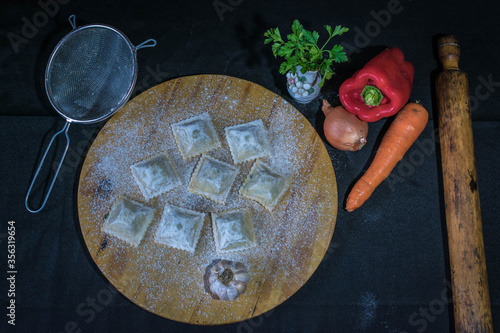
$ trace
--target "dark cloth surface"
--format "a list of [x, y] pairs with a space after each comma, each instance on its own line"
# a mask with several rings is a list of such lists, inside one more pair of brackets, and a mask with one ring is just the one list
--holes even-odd
[[[353, 1], [346, 3], [327, 1], [296, 2], [238, 1], [108, 1], [42, 1], [4, 2], [0, 7], [0, 140], [2, 147], [2, 162], [0, 166], [0, 256], [2, 312], [0, 318], [0, 332], [368, 332], [448, 332], [454, 330], [452, 306], [450, 299], [450, 278], [439, 149], [435, 134], [434, 79], [438, 65], [435, 56], [435, 36], [444, 33], [456, 34], [462, 45], [461, 69], [468, 73], [484, 238], [494, 327], [500, 329], [500, 229], [497, 221], [500, 211], [497, 199], [500, 158], [498, 143], [500, 128], [500, 69], [498, 58], [500, 28], [496, 1], [485, 1], [477, 5], [462, 1]], [[67, 18], [72, 14], [77, 15], [77, 24], [106, 23], [123, 31], [136, 46], [148, 38], [157, 39], [158, 46], [138, 51], [138, 80], [133, 96], [168, 79], [195, 74], [225, 74], [257, 83], [289, 100], [322, 135], [321, 98], [326, 98], [333, 104], [338, 104], [337, 91], [339, 83], [385, 47], [399, 46], [416, 69], [411, 100], [418, 100], [429, 110], [431, 118], [425, 130], [387, 180], [377, 188], [370, 199], [359, 210], [349, 213], [342, 209], [348, 190], [366, 168], [390, 120], [383, 120], [370, 124], [368, 143], [360, 152], [340, 152], [325, 142], [337, 177], [339, 209], [335, 231], [324, 259], [309, 281], [284, 303], [261, 316], [236, 324], [208, 327], [183, 324], [159, 317], [140, 308], [116, 291], [101, 273], [88, 253], [79, 226], [76, 198], [80, 170], [87, 150], [103, 124], [72, 125], [69, 131], [71, 146], [45, 209], [37, 214], [30, 214], [23, 205], [26, 192], [50, 137], [64, 126], [64, 120], [51, 108], [44, 91], [43, 76], [48, 56], [59, 39], [70, 30]], [[320, 97], [307, 105], [296, 104], [287, 94], [284, 77], [278, 73], [279, 61], [272, 57], [270, 45], [263, 45], [263, 32], [270, 27], [279, 27], [285, 35], [296, 17], [307, 27], [324, 35], [323, 24], [348, 26], [352, 30], [338, 39], [349, 51], [350, 62], [337, 66], [337, 76], [326, 85]], [[8, 325], [7, 309], [9, 282], [7, 250], [9, 221], [15, 221], [16, 272], [15, 281], [16, 326]], [[33, 32], [26, 26], [37, 23]], [[65, 142], [58, 140], [59, 151]]]

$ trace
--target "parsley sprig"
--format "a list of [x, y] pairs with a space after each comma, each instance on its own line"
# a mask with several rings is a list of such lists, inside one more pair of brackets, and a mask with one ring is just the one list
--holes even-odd
[[280, 66], [280, 73], [285, 74], [290, 71], [295, 75], [297, 66], [301, 66], [301, 72], [311, 71], [315, 71], [319, 70], [322, 75], [322, 80], [318, 86], [322, 87], [325, 81], [331, 78], [335, 73], [332, 67], [334, 62], [339, 63], [347, 61], [347, 56], [342, 46], [336, 44], [330, 49], [324, 49], [333, 37], [342, 35], [350, 29], [337, 25], [334, 29], [328, 25], [324, 26], [327, 31], [329, 36], [326, 42], [320, 47], [318, 46], [319, 34], [315, 31], [311, 32], [304, 29], [302, 25], [298, 20], [294, 20], [292, 27], [292, 33], [286, 36], [287, 40], [286, 43], [282, 38], [278, 28], [272, 28], [264, 33], [265, 39], [264, 44], [272, 43], [272, 52], [275, 57], [281, 56], [286, 59]]

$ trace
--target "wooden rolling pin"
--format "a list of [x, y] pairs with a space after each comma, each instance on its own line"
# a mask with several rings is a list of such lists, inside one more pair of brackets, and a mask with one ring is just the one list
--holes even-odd
[[452, 36], [445, 36], [438, 40], [438, 56], [443, 68], [436, 81], [436, 94], [439, 114], [438, 118], [441, 150], [444, 193], [450, 262], [453, 297], [455, 328], [456, 332], [493, 332], [490, 302], [486, 268], [480, 205], [475, 161], [467, 75], [458, 68], [460, 49], [458, 40]]

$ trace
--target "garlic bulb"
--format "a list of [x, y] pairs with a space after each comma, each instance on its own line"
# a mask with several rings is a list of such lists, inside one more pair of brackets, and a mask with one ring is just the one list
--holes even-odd
[[243, 263], [226, 260], [216, 259], [212, 264], [207, 267], [205, 278], [205, 286], [207, 290], [214, 298], [222, 300], [234, 300], [246, 291], [250, 277], [246, 267]]

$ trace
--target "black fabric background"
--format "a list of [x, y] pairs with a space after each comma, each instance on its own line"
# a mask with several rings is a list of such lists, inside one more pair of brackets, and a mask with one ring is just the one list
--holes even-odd
[[[500, 330], [500, 238], [498, 192], [500, 156], [498, 145], [500, 124], [500, 68], [498, 59], [500, 27], [497, 2], [391, 0], [387, 1], [287, 1], [233, 0], [181, 1], [3, 1], [0, 7], [0, 140], [2, 149], [0, 169], [0, 293], [1, 297], [0, 332], [359, 332], [446, 332], [454, 330], [452, 304], [441, 300], [449, 296], [449, 271], [439, 148], [435, 133], [434, 79], [438, 66], [435, 56], [435, 38], [442, 33], [458, 35], [462, 46], [460, 68], [468, 74], [487, 266], [494, 327]], [[264, 30], [274, 26], [287, 33], [293, 19], [297, 18], [309, 29], [324, 35], [323, 24], [348, 26], [352, 30], [337, 40], [349, 47], [350, 62], [337, 67], [337, 76], [325, 86], [322, 96], [334, 104], [339, 103], [336, 93], [339, 83], [385, 47], [399, 46], [416, 69], [411, 100], [419, 100], [432, 114], [427, 128], [393, 173], [400, 181], [393, 177], [381, 184], [363, 207], [352, 213], [343, 210], [342, 205], [350, 187], [367, 166], [388, 123], [386, 119], [371, 124], [367, 146], [357, 153], [336, 151], [325, 142], [336, 173], [340, 205], [335, 232], [325, 258], [311, 278], [295, 295], [268, 313], [248, 321], [229, 325], [206, 327], [183, 324], [159, 317], [138, 307], [116, 291], [103, 276], [88, 254], [79, 228], [76, 201], [79, 172], [87, 150], [102, 124], [73, 125], [70, 130], [72, 146], [45, 210], [33, 215], [24, 208], [25, 194], [41, 156], [52, 134], [62, 128], [64, 121], [49, 105], [43, 89], [43, 75], [48, 56], [59, 39], [71, 29], [66, 19], [72, 14], [77, 15], [77, 24], [106, 23], [123, 31], [135, 45], [149, 38], [157, 39], [158, 46], [138, 51], [139, 75], [135, 95], [169, 79], [192, 74], [225, 74], [255, 82], [289, 100], [322, 135], [321, 97], [307, 105], [296, 104], [287, 94], [284, 77], [278, 73], [279, 61], [272, 57], [270, 45], [263, 45]], [[7, 324], [7, 221], [16, 221], [16, 327]], [[35, 19], [39, 25], [21, 44], [15, 45], [8, 39], [14, 35], [23, 36], [23, 26]], [[99, 298], [107, 304], [93, 308], [88, 303]], [[213, 4], [226, 4], [228, 10], [219, 14]], [[387, 15], [388, 6], [395, 6], [397, 12]]]

